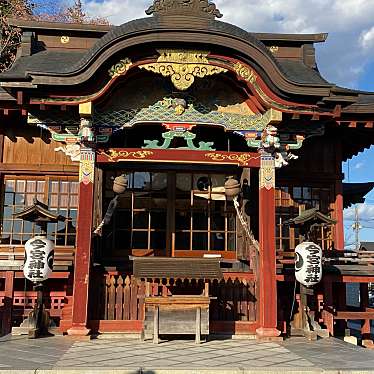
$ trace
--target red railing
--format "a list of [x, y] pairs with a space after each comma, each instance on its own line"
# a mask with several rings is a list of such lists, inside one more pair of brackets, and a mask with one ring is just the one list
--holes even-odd
[[[13, 306], [12, 304], [13, 313], [19, 315], [27, 315], [34, 307], [36, 303], [37, 297], [37, 292], [33, 291], [15, 291], [13, 297]], [[66, 297], [66, 291], [55, 291], [49, 293], [46, 297], [46, 308], [50, 313], [51, 317], [61, 317], [61, 311], [64, 306], [64, 302]], [[4, 307], [5, 293], [3, 290], [0, 294], [0, 307]]]

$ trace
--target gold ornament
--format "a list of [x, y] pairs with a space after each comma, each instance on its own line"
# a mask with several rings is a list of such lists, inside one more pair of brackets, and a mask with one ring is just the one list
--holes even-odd
[[70, 39], [69, 36], [61, 36], [60, 40], [62, 44], [66, 44], [69, 43]]
[[279, 51], [279, 47], [277, 46], [272, 46], [268, 49], [274, 54]]
[[194, 83], [196, 77], [202, 78], [221, 73], [227, 72], [228, 70], [217, 66], [211, 65], [208, 59], [209, 52], [203, 51], [171, 50], [158, 50], [160, 56], [156, 63], [147, 64], [138, 67], [154, 73], [161, 74], [165, 77], [171, 77], [171, 81], [178, 90], [185, 91]]
[[261, 157], [260, 179], [260, 189], [264, 188], [268, 190], [275, 188], [275, 161], [274, 157], [270, 155], [268, 157], [267, 155]]
[[249, 69], [248, 67], [243, 65], [239, 62], [237, 62], [234, 66], [234, 70], [235, 70], [238, 76], [239, 76], [248, 82], [252, 84], [256, 83], [257, 77], [253, 70]]
[[112, 78], [125, 74], [129, 69], [132, 65], [132, 61], [128, 58], [126, 58], [121, 60], [110, 68], [108, 72], [109, 72], [109, 74]]

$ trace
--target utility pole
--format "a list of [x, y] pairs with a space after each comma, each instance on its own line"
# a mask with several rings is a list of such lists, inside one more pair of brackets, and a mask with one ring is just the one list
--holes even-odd
[[358, 251], [360, 247], [360, 244], [359, 233], [362, 228], [361, 223], [360, 225], [359, 216], [358, 207], [359, 206], [355, 205], [355, 218], [352, 228], [355, 233], [355, 247], [356, 251]]

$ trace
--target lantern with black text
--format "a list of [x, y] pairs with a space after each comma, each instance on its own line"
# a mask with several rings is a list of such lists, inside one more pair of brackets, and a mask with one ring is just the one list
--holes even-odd
[[45, 237], [41, 236], [36, 236], [26, 242], [25, 247], [25, 255], [24, 274], [26, 278], [35, 283], [43, 282], [49, 278], [53, 270], [54, 247], [54, 243]]
[[322, 249], [316, 244], [312, 242], [303, 242], [296, 247], [295, 250], [296, 259], [295, 260], [295, 276], [298, 282], [302, 284], [307, 287], [313, 286], [320, 282], [322, 278]]

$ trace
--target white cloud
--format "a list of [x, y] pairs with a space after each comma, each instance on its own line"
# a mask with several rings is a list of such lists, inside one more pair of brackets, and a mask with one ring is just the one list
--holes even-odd
[[360, 43], [363, 49], [366, 50], [373, 48], [374, 48], [374, 26], [369, 29], [362, 32], [360, 36]]
[[[374, 0], [368, 0], [263, 0], [215, 0], [216, 4], [224, 15], [224, 21], [237, 25], [249, 31], [258, 32], [308, 33], [321, 32], [331, 32], [327, 44], [318, 47], [319, 65], [321, 71], [325, 78], [335, 83], [356, 88], [358, 80], [363, 73], [367, 64], [374, 61], [374, 54], [367, 53], [368, 49], [374, 48]], [[114, 24], [120, 24], [135, 18], [145, 17], [144, 11], [154, 0], [86, 0], [85, 5], [87, 12], [92, 15], [105, 16]]]
[[[362, 204], [358, 204], [358, 212], [359, 220], [374, 220], [374, 205]], [[355, 207], [351, 207], [349, 208], [344, 210], [344, 219], [347, 220], [354, 220], [355, 218]]]
[[359, 162], [354, 165], [354, 169], [360, 169], [364, 166], [364, 162]]

